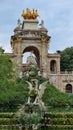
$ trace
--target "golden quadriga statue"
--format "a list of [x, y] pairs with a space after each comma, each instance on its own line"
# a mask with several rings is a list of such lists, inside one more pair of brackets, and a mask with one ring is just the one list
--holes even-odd
[[24, 19], [36, 19], [39, 15], [36, 9], [35, 11], [33, 8], [32, 12], [28, 7], [26, 10], [26, 11], [25, 13], [23, 9], [22, 13], [23, 14], [21, 14]]

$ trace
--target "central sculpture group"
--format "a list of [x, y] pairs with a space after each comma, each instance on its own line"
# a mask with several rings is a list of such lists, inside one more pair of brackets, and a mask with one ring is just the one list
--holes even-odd
[[22, 17], [25, 19], [36, 19], [39, 15], [37, 11], [37, 10], [32, 9], [31, 11], [28, 7], [26, 10], [26, 13], [23, 9], [21, 16], [22, 14]]

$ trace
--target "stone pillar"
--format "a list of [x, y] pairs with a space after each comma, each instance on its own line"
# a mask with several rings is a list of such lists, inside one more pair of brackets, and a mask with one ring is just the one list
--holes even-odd
[[47, 50], [46, 46], [47, 42], [46, 44], [47, 40], [46, 37], [42, 37], [41, 39], [42, 45], [42, 71], [43, 77], [47, 78]]
[[21, 44], [22, 38], [21, 37], [17, 37], [18, 49], [18, 56], [21, 56]]
[[57, 74], [60, 74], [60, 58], [58, 58], [57, 65]]
[[22, 70], [22, 57], [21, 46], [22, 38], [21, 37], [17, 37], [17, 69], [19, 76], [21, 74]]

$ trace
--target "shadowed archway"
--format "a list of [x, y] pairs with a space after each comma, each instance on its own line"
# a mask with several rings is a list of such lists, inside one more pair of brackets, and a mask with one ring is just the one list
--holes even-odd
[[36, 57], [36, 61], [39, 69], [40, 67], [40, 55], [39, 51], [36, 47], [32, 46], [30, 46], [26, 47], [23, 51], [23, 54], [27, 52], [33, 52], [33, 53]]
[[56, 61], [55, 60], [51, 60], [50, 65], [50, 72], [52, 73], [56, 73], [57, 72], [56, 67]]
[[71, 84], [67, 84], [66, 87], [66, 93], [72, 93], [72, 85]]

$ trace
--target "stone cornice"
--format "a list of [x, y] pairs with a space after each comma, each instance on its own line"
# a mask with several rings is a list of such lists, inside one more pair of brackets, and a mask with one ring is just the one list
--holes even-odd
[[53, 54], [48, 54], [48, 57], [51, 58], [60, 58], [60, 54], [55, 53]]

